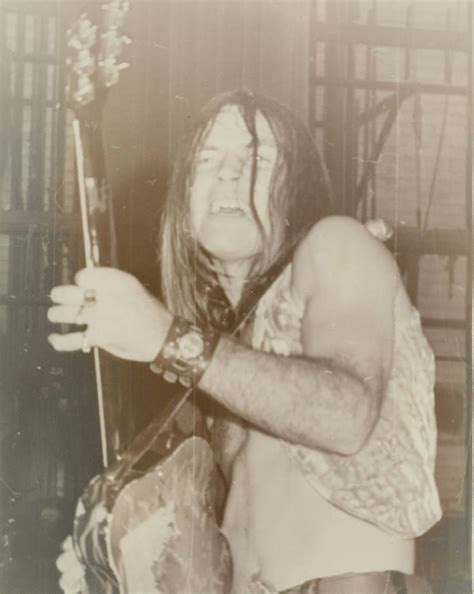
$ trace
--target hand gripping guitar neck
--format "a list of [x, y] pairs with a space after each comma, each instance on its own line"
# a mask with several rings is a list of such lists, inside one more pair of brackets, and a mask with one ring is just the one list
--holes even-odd
[[[106, 163], [103, 145], [101, 121], [102, 110], [108, 91], [118, 80], [120, 71], [128, 65], [118, 61], [124, 46], [131, 41], [120, 32], [129, 7], [128, 0], [112, 0], [107, 5], [95, 5], [100, 26], [94, 25], [87, 15], [83, 14], [68, 32], [68, 79], [67, 94], [69, 105], [74, 114], [73, 129], [85, 259], [87, 268], [99, 265], [117, 266], [117, 245], [113, 206], [107, 181]], [[103, 372], [113, 374], [105, 365], [101, 365], [101, 357], [96, 347], [93, 354], [96, 379], [101, 441], [102, 459], [105, 468], [109, 463], [108, 449], [111, 445], [111, 440], [107, 438], [102, 379]], [[116, 425], [112, 429], [116, 443], [119, 432]], [[109, 406], [109, 416], [114, 417]], [[120, 402], [118, 395], [114, 400]], [[120, 445], [115, 444], [116, 451]]]

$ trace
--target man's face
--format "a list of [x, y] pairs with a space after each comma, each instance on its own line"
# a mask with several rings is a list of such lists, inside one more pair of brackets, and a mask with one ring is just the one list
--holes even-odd
[[[229, 262], [246, 260], [250, 261], [263, 249], [258, 227], [250, 208], [250, 187], [253, 153], [251, 136], [236, 106], [227, 106], [222, 109], [205, 136], [196, 156], [194, 177], [190, 194], [190, 216], [195, 237], [210, 254], [219, 260]], [[256, 115], [256, 129], [258, 141], [256, 180], [254, 190], [254, 204], [260, 220], [267, 234], [271, 231], [268, 208], [270, 182], [277, 156], [277, 148], [275, 138], [267, 121], [260, 112]]]

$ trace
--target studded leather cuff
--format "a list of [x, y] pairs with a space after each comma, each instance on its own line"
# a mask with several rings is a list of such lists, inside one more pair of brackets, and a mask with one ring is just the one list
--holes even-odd
[[162, 374], [165, 380], [172, 383], [178, 381], [186, 387], [197, 384], [210, 363], [218, 342], [220, 335], [216, 330], [210, 329], [204, 330], [182, 318], [175, 316], [162, 349], [150, 365], [151, 372]]

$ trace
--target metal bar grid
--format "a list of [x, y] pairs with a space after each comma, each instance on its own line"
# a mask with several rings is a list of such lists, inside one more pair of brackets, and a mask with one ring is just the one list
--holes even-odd
[[[27, 210], [42, 210], [44, 203], [44, 172], [46, 160], [45, 147], [45, 115], [46, 85], [47, 81], [46, 77], [45, 65], [42, 61], [33, 68], [32, 106], [31, 113], [31, 137], [27, 192]], [[35, 15], [34, 44], [35, 53], [42, 54], [46, 48], [45, 19], [43, 15]]]
[[[13, 101], [12, 106], [12, 125], [10, 129], [11, 147], [11, 204], [13, 209], [23, 210], [22, 193], [22, 146], [23, 124], [23, 107], [20, 101]], [[18, 25], [16, 35], [16, 52], [20, 59], [13, 68], [12, 72], [14, 81], [13, 86], [15, 98], [23, 96], [24, 80], [24, 62], [21, 58], [24, 52], [25, 38], [25, 17], [24, 13], [20, 13], [18, 17]]]
[[[5, 390], [22, 364], [28, 366], [35, 359], [30, 345], [41, 337], [41, 343], [45, 345], [46, 320], [45, 311], [50, 287], [65, 280], [63, 268], [67, 263], [60, 252], [58, 238], [72, 244], [77, 243], [78, 231], [73, 215], [60, 216], [63, 191], [65, 147], [64, 69], [62, 62], [64, 51], [63, 37], [59, 33], [59, 16], [57, 3], [54, 11], [47, 13], [43, 10], [28, 11], [26, 2], [16, 11], [10, 4], [3, 4], [0, 11], [1, 35], [9, 31], [9, 37], [4, 34], [7, 63], [11, 68], [11, 82], [1, 98], [5, 101], [4, 109], [11, 112], [11, 117], [1, 117], [2, 137], [6, 142], [3, 148], [2, 165], [5, 174], [4, 189], [8, 194], [3, 200], [0, 222], [0, 233], [7, 240], [2, 243], [2, 251], [7, 259], [7, 276], [0, 301], [2, 321], [8, 349], [1, 349], [2, 366], [10, 371], [11, 379], [5, 378]], [[22, 407], [29, 396], [26, 392], [17, 402]], [[13, 425], [20, 422], [15, 412], [10, 420]], [[48, 478], [43, 490], [54, 489]], [[54, 163], [51, 168], [47, 167], [47, 159]]]
[[409, 47], [415, 49], [436, 49], [470, 53], [470, 35], [468, 31], [455, 32], [457, 31], [427, 30], [413, 27], [407, 28], [389, 26], [380, 24], [375, 27], [371, 24], [360, 24], [335, 22], [314, 22], [314, 33], [319, 41], [333, 42], [342, 38], [348, 43], [366, 45], [367, 39], [371, 39], [372, 45], [380, 47]]
[[320, 76], [312, 76], [311, 83], [314, 85], [326, 85], [330, 82], [332, 85], [346, 89], [352, 87], [359, 89], [370, 89], [382, 91], [389, 91], [406, 90], [413, 93], [418, 92], [432, 94], [443, 94], [461, 96], [467, 96], [468, 92], [466, 86], [454, 85], [449, 85], [441, 83], [425, 83], [414, 81], [397, 81], [397, 82], [386, 80], [369, 80], [357, 79], [349, 82], [343, 78]]
[[[64, 141], [59, 138], [64, 135], [65, 112], [64, 99], [64, 66], [61, 59], [65, 48], [61, 42], [58, 27], [60, 13], [57, 4], [55, 14], [38, 11], [29, 14], [25, 7], [21, 10], [11, 12], [3, 5], [1, 12], [3, 27], [15, 25], [15, 33], [6, 47], [8, 60], [12, 73], [11, 90], [5, 92], [6, 109], [11, 109], [11, 118], [2, 118], [2, 135], [7, 141], [2, 159], [2, 167], [8, 167], [7, 174], [4, 178], [3, 211], [9, 212], [35, 210], [48, 210], [51, 203], [58, 203], [58, 189], [63, 187], [57, 184], [58, 171], [64, 166]], [[57, 153], [57, 161], [49, 152]]]
[[[389, 246], [396, 253], [411, 298], [415, 305], [418, 299], [420, 263], [425, 255], [455, 258], [467, 256], [469, 271], [465, 278], [469, 278], [471, 261], [469, 229], [440, 229], [437, 221], [431, 229], [427, 226], [438, 170], [439, 156], [443, 143], [444, 117], [438, 124], [440, 132], [430, 187], [425, 191], [429, 206], [422, 201], [422, 132], [424, 125], [421, 98], [444, 97], [446, 103], [463, 100], [470, 115], [472, 75], [470, 63], [470, 34], [467, 30], [456, 31], [451, 7], [445, 9], [444, 30], [426, 30], [415, 26], [413, 5], [409, 6], [403, 26], [392, 27], [382, 24], [381, 2], [373, 0], [367, 12], [365, 26], [354, 22], [351, 12], [355, 3], [326, 1], [325, 21], [316, 20], [316, 9], [312, 11], [309, 58], [312, 69], [309, 76], [309, 97], [315, 104], [320, 96], [316, 89], [325, 89], [321, 105], [310, 105], [309, 120], [312, 131], [322, 130], [325, 155], [339, 205], [339, 211], [366, 220], [380, 215], [376, 195], [382, 186], [377, 178], [379, 157], [396, 122], [402, 105], [406, 106], [407, 100], [413, 101], [413, 134], [416, 152], [415, 161], [414, 197], [416, 210], [413, 222], [397, 224]], [[466, 320], [454, 312], [449, 320], [424, 316], [422, 321], [426, 328], [470, 328], [470, 291], [466, 291]], [[423, 71], [418, 71], [418, 50], [431, 50], [434, 62], [435, 51], [439, 52], [437, 76], [422, 77]], [[380, 63], [375, 54], [381, 48], [389, 48], [398, 55], [392, 59], [399, 75], [390, 78], [385, 68], [378, 69]], [[466, 187], [467, 221], [470, 221], [471, 129], [467, 124]], [[314, 58], [314, 51], [325, 46], [326, 63], [321, 68]], [[466, 60], [467, 78], [454, 69], [454, 60]], [[354, 68], [353, 53], [361, 51], [365, 69]], [[357, 176], [350, 174], [353, 166], [358, 169]], [[356, 198], [351, 193], [357, 184], [358, 190]], [[458, 23], [458, 27], [469, 27], [469, 23]]]
[[[44, 64], [59, 65], [62, 61], [56, 57], [49, 54], [44, 53], [28, 52], [26, 51], [21, 54], [12, 51], [11, 58], [14, 62], [29, 62], [35, 64]], [[38, 18], [42, 18], [41, 16]]]
[[5, 10], [18, 13], [23, 12], [31, 14], [36, 14], [36, 13], [56, 15], [62, 0], [41, 0], [41, 3], [36, 0], [23, 0], [19, 3], [18, 0], [3, 0], [1, 8]]

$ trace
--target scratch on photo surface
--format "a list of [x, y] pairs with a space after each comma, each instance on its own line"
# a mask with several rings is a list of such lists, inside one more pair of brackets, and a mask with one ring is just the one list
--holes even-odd
[[466, 451], [465, 468], [462, 478], [462, 480], [458, 498], [458, 503], [461, 503], [465, 492], [465, 487], [466, 477], [469, 473], [470, 465], [470, 456], [466, 453], [472, 448], [472, 426], [469, 429], [469, 437], [467, 441]]
[[6, 486], [12, 495], [16, 496], [20, 496], [22, 492], [18, 492], [13, 489], [4, 479], [0, 477], [0, 481]]

